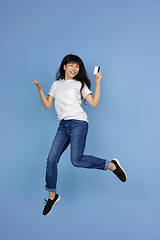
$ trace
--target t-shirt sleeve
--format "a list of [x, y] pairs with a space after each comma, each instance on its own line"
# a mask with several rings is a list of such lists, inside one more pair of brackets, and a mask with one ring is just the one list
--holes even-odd
[[84, 86], [82, 90], [82, 96], [85, 98], [88, 94], [92, 93], [90, 89], [88, 88], [86, 84], [84, 84]]
[[56, 82], [57, 81], [53, 82], [53, 83], [48, 93], [48, 95], [50, 95], [54, 97], [55, 99], [55, 96], [56, 84], [57, 86]]

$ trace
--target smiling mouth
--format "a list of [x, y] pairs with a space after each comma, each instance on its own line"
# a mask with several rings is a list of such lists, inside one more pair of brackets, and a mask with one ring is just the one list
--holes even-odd
[[73, 75], [75, 75], [77, 73], [75, 72], [69, 72]]

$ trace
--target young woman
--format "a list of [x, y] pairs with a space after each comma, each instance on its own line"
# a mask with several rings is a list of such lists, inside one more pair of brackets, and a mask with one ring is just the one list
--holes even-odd
[[126, 174], [119, 162], [118, 159], [113, 159], [111, 162], [105, 159], [98, 158], [90, 155], [84, 155], [85, 144], [88, 128], [88, 122], [87, 115], [81, 106], [81, 101], [84, 97], [92, 107], [98, 107], [100, 96], [100, 84], [102, 77], [100, 71], [96, 75], [96, 87], [94, 97], [90, 89], [90, 81], [87, 76], [86, 70], [82, 61], [78, 56], [70, 54], [64, 57], [61, 64], [58, 72], [56, 76], [56, 79], [53, 83], [48, 94], [48, 98], [45, 97], [42, 86], [36, 80], [30, 81], [37, 86], [40, 97], [43, 104], [46, 109], [50, 109], [53, 102], [55, 99], [55, 108], [58, 116], [59, 126], [47, 159], [46, 176], [46, 190], [49, 191], [49, 197], [43, 211], [43, 215], [47, 215], [51, 212], [54, 205], [60, 200], [60, 196], [56, 193], [57, 173], [57, 165], [62, 154], [65, 151], [69, 144], [71, 144], [71, 161], [74, 166], [93, 169], [110, 170], [123, 182], [125, 182], [127, 178]]

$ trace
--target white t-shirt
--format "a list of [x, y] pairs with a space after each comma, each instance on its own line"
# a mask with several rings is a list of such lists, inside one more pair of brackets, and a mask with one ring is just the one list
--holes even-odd
[[[58, 116], [58, 121], [61, 121], [62, 119], [67, 120], [73, 119], [78, 120], [88, 121], [87, 119], [87, 115], [81, 106], [81, 96], [80, 92], [81, 86], [81, 82], [73, 79], [69, 80], [63, 80], [54, 81], [49, 91], [48, 95], [54, 96], [55, 100], [55, 106], [56, 112]], [[89, 89], [86, 84], [85, 84], [82, 90], [82, 95], [84, 99], [88, 94], [92, 93]]]

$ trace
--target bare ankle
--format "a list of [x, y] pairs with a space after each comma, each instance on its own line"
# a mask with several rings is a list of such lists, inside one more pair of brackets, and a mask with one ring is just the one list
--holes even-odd
[[114, 171], [116, 168], [115, 164], [111, 162], [109, 162], [108, 167], [109, 170]]
[[49, 199], [53, 200], [55, 198], [55, 194], [57, 193], [54, 192], [49, 192]]

